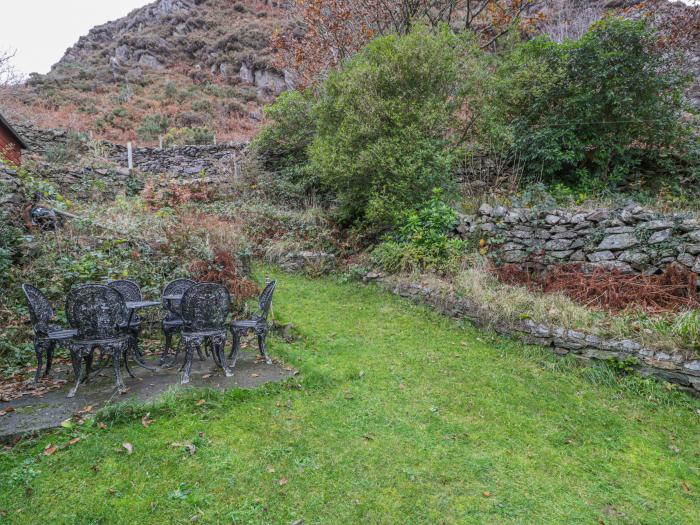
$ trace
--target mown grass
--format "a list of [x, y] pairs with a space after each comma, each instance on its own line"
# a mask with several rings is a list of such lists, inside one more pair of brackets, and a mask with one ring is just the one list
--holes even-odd
[[[271, 352], [301, 370], [299, 378], [251, 392], [219, 393], [196, 391], [167, 395], [160, 403], [147, 407], [130, 406], [101, 413], [108, 428], [61, 429], [0, 454], [0, 521], [8, 523], [302, 523], [306, 524], [349, 523], [700, 523], [700, 455], [698, 402], [639, 379], [615, 380], [608, 372], [555, 361], [542, 350], [524, 346], [461, 325], [372, 288], [281, 275], [275, 306], [276, 320], [293, 323], [301, 336], [293, 343], [272, 340]], [[40, 454], [50, 442], [60, 446], [50, 457]], [[144, 428], [140, 417], [147, 411], [155, 422]], [[187, 443], [197, 447], [193, 455], [184, 447]], [[129, 456], [122, 444], [134, 445]], [[82, 440], [66, 447], [73, 436]]]

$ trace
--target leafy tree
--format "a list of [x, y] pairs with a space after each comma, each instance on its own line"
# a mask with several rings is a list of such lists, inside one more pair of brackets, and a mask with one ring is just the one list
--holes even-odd
[[681, 136], [680, 115], [682, 109], [685, 78], [672, 60], [658, 49], [656, 33], [644, 22], [610, 18], [596, 23], [580, 40], [557, 43], [545, 37], [538, 38], [517, 47], [504, 62], [498, 74], [499, 80], [492, 107], [499, 115], [495, 120], [505, 123], [514, 146], [519, 152], [530, 175], [542, 175], [550, 180], [561, 178], [576, 182], [586, 179], [608, 184], [622, 181], [631, 171], [652, 163]]
[[405, 37], [389, 36], [376, 39], [325, 81], [320, 88], [318, 101], [313, 112], [317, 132], [308, 151], [311, 172], [318, 174], [322, 184], [334, 192], [338, 200], [341, 220], [346, 223], [362, 223], [374, 232], [394, 226], [406, 210], [419, 207], [429, 199], [433, 188], [444, 188], [450, 185], [456, 156], [453, 140], [454, 115], [464, 102], [464, 86], [470, 73], [477, 69], [478, 47], [473, 40], [464, 35], [456, 35], [445, 26], [434, 34], [424, 26], [418, 26]]

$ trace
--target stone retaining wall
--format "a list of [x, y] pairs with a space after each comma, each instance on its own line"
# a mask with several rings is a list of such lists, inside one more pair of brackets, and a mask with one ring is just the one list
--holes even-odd
[[[556, 327], [536, 323], [530, 319], [506, 324], [491, 326], [499, 333], [519, 336], [528, 343], [549, 347], [557, 355], [571, 355], [583, 361], [634, 359], [637, 363], [636, 368], [640, 374], [674, 383], [684, 390], [700, 396], [700, 358], [690, 350], [670, 352], [644, 347], [632, 340], [605, 340], [596, 336], [560, 327]], [[406, 282], [399, 279], [383, 278], [377, 274], [370, 274], [367, 279], [375, 282], [383, 288], [395, 294], [408, 298], [417, 303], [429, 305], [441, 313], [457, 319], [466, 319], [480, 326], [489, 325], [488, 319], [477, 305], [451, 291], [446, 291], [417, 283]]]
[[542, 270], [551, 265], [572, 262], [580, 262], [592, 266], [603, 266], [611, 269], [615, 268], [625, 273], [640, 272], [654, 274], [675, 263], [682, 265], [700, 275], [700, 220], [687, 214], [659, 215], [634, 205], [611, 211], [606, 210], [582, 211], [550, 210], [544, 211], [522, 208], [511, 208], [482, 204], [477, 216], [461, 216], [456, 232], [465, 237], [479, 233], [490, 244], [490, 255], [496, 262], [526, 264]]
[[[178, 178], [196, 178], [202, 176], [223, 176], [233, 174], [236, 163], [241, 153], [248, 145], [244, 142], [213, 145], [197, 145], [163, 148], [135, 148], [133, 152], [133, 159], [134, 167], [145, 173], [156, 174], [166, 174]], [[118, 145], [110, 145], [109, 160], [121, 166], [128, 167], [127, 152], [127, 147]]]

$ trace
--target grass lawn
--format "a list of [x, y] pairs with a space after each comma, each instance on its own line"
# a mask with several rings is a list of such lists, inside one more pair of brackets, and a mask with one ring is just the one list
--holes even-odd
[[[198, 391], [169, 395], [156, 406], [116, 408], [101, 415], [108, 425], [59, 430], [0, 453], [0, 523], [270, 523], [274, 524], [441, 523], [641, 523], [700, 524], [700, 402], [637, 378], [615, 381], [608, 371], [558, 362], [543, 350], [528, 347], [462, 325], [373, 288], [284, 275], [274, 301], [277, 321], [294, 323], [300, 335], [293, 344], [271, 340], [271, 353], [301, 370], [299, 378], [253, 392], [217, 393]], [[54, 455], [41, 454], [49, 443], [59, 446]], [[145, 427], [140, 420], [147, 410], [154, 422]], [[134, 446], [129, 455], [122, 443]]]

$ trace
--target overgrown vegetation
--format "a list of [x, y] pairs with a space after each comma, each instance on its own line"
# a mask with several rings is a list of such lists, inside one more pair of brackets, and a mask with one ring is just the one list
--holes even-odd
[[[691, 138], [689, 128], [682, 123], [683, 91], [688, 78], [683, 75], [678, 58], [659, 48], [658, 37], [645, 21], [633, 21], [611, 18], [596, 23], [579, 39], [557, 43], [544, 36], [515, 47], [498, 66], [493, 100], [498, 124], [504, 127], [505, 137], [520, 154], [526, 170], [531, 178], [540, 176], [550, 182], [562, 182], [596, 191], [620, 187], [648, 174], [671, 178], [687, 176], [687, 164], [694, 152], [686, 148]], [[691, 160], [697, 170], [699, 158]]]

